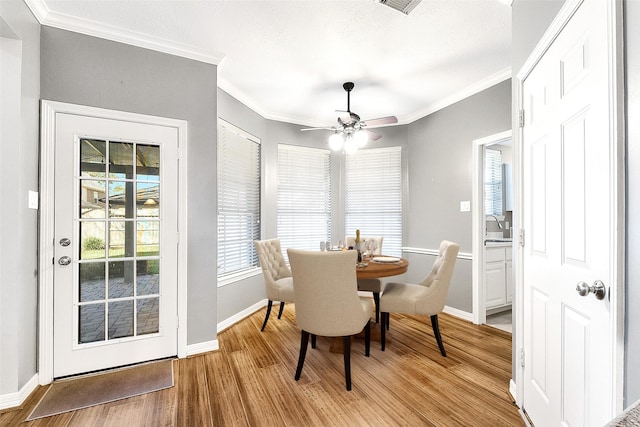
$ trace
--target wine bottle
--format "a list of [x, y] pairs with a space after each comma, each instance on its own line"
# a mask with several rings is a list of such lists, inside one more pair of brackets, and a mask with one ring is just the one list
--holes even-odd
[[361, 244], [360, 231], [359, 228], [356, 232], [355, 243], [355, 247], [357, 251], [357, 262], [360, 263], [362, 262], [362, 251]]

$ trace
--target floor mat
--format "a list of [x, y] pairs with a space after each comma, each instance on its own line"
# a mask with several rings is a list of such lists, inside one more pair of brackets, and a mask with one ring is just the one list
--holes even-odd
[[26, 421], [81, 409], [172, 387], [174, 383], [172, 360], [163, 360], [96, 374], [54, 381], [30, 415]]

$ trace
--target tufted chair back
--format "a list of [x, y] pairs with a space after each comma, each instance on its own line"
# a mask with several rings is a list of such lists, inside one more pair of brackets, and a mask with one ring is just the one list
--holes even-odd
[[294, 302], [293, 278], [290, 270], [286, 264], [282, 253], [279, 239], [272, 239], [268, 240], [254, 241], [255, 246], [263, 273], [266, 294], [268, 299], [268, 303], [264, 321], [261, 330], [264, 331], [268, 321], [272, 307], [273, 301], [280, 301], [280, 307], [278, 317], [280, 320], [286, 302]]
[[418, 308], [426, 314], [434, 314], [443, 310], [445, 305], [447, 295], [451, 279], [459, 250], [459, 246], [455, 243], [445, 240], [441, 242], [438, 255], [434, 262], [431, 270], [427, 276], [420, 284], [429, 288], [428, 296], [421, 301], [415, 303]]
[[280, 286], [276, 283], [282, 279], [291, 277], [292, 275], [290, 270], [286, 263], [281, 251], [280, 240], [276, 239], [263, 240], [254, 242], [259, 259], [260, 264], [263, 272], [267, 296], [267, 299], [279, 301], [289, 301], [289, 298], [283, 299], [280, 293]]

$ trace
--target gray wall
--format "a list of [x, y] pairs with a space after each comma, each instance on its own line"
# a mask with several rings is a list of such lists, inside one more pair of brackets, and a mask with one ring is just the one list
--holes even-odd
[[[511, 80], [509, 79], [408, 125], [409, 150], [408, 154], [409, 198], [407, 208], [407, 236], [405, 246], [424, 249], [437, 250], [441, 241], [446, 239], [459, 243], [461, 253], [472, 253], [472, 212], [459, 212], [460, 201], [470, 201], [472, 189], [472, 141], [480, 138], [511, 129]], [[456, 276], [452, 279], [446, 305], [470, 313], [472, 306], [471, 261], [460, 260], [456, 266]], [[428, 260], [424, 260], [425, 267], [420, 270], [425, 276], [430, 265]]]
[[188, 345], [207, 342], [216, 339], [216, 255], [217, 251], [216, 208], [217, 70], [216, 66], [171, 55], [71, 32], [43, 26], [41, 30], [41, 97], [44, 99], [138, 113], [188, 120], [188, 266], [188, 320]]
[[627, 274], [626, 280], [625, 365], [625, 407], [640, 399], [640, 261], [640, 222], [638, 221], [640, 209], [640, 121], [636, 118], [640, 117], [640, 1], [625, 1], [625, 33], [627, 121], [627, 171], [627, 254], [626, 258]]
[[[13, 115], [14, 120], [8, 123], [3, 120], [2, 139], [0, 145], [0, 396], [19, 392], [37, 372], [37, 232], [37, 210], [27, 209], [27, 194], [29, 190], [38, 191], [38, 181], [40, 64], [40, 26], [22, 0], [1, 0], [0, 5], [0, 35], [18, 41], [10, 43], [21, 46], [20, 84], [13, 102], [18, 104], [9, 106], [3, 103], [3, 107], [12, 109], [3, 113]], [[2, 76], [2, 97], [8, 89], [4, 86], [7, 76]], [[18, 136], [4, 141], [6, 135]]]

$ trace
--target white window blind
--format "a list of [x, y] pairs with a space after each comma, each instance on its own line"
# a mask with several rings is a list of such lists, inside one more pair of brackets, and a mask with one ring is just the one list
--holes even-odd
[[330, 150], [279, 144], [278, 149], [278, 158], [277, 235], [280, 240], [282, 250], [286, 259], [286, 249], [291, 248], [311, 250], [319, 250], [319, 242], [331, 240], [331, 155]]
[[218, 245], [218, 277], [240, 272], [258, 266], [257, 257], [253, 241], [260, 239], [260, 140], [219, 119], [218, 134]]
[[355, 153], [346, 157], [345, 186], [345, 231], [347, 235], [355, 235], [356, 228], [360, 230], [362, 236], [384, 236], [382, 252], [387, 255], [402, 256], [402, 182], [401, 147], [386, 147], [388, 148], [365, 149], [359, 150]]
[[484, 175], [484, 199], [485, 215], [503, 215], [502, 190], [502, 164], [501, 151], [495, 149], [485, 148]]

